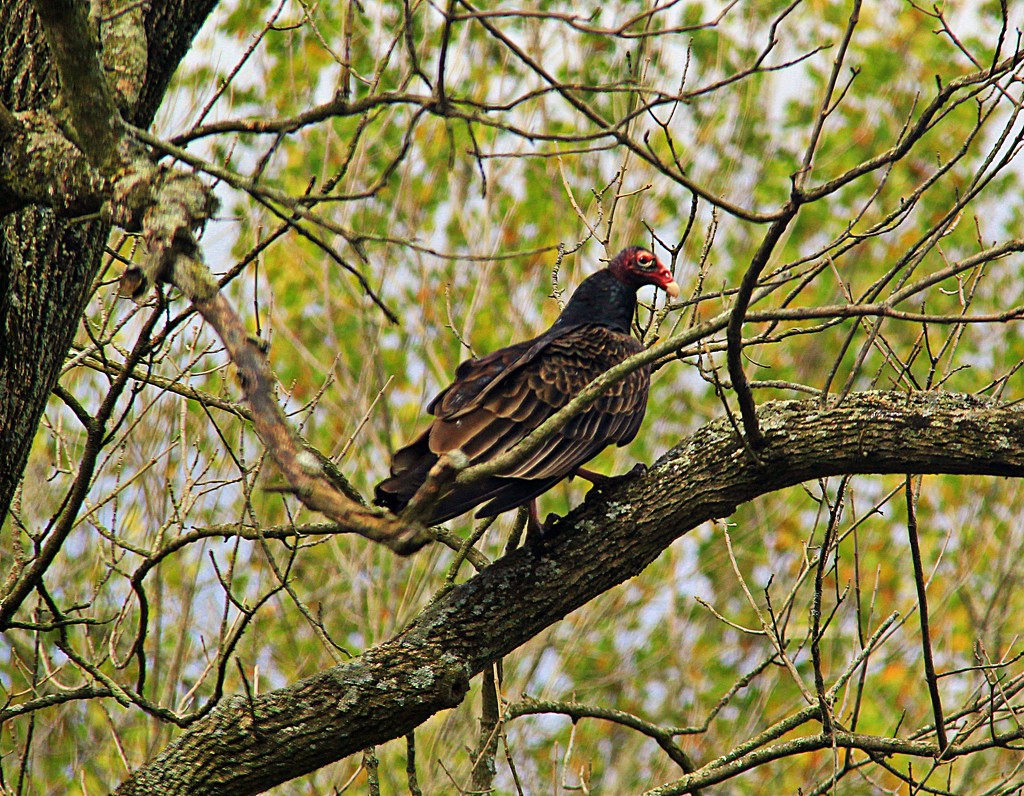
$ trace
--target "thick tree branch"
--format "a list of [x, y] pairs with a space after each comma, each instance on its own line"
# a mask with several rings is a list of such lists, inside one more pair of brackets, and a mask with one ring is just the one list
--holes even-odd
[[[0, 212], [3, 227], [0, 245], [0, 367], [6, 389], [0, 389], [0, 448], [6, 452], [0, 465], [0, 517], [6, 516], [48, 396], [52, 391], [94, 282], [109, 229], [108, 224], [79, 217], [95, 214], [103, 203], [106, 181], [60, 129], [50, 112], [59, 95], [56, 66], [31, 0], [16, 0], [4, 4], [4, 22], [0, 27], [0, 101], [7, 112], [0, 112]], [[154, 0], [145, 6], [142, 48], [150, 47], [141, 95], [123, 111], [133, 123], [148, 127], [178, 64], [213, 5], [213, 1]], [[62, 215], [80, 216], [66, 221]]]
[[[194, 175], [157, 165], [133, 143], [124, 142], [116, 148], [121, 161], [116, 180], [106, 180], [86, 162], [75, 145], [65, 137], [49, 116], [27, 114], [22, 120], [22, 130], [14, 136], [9, 168], [0, 172], [0, 208], [32, 202], [48, 203], [65, 211], [104, 210], [108, 218], [125, 229], [141, 231], [147, 247], [141, 264], [129, 267], [121, 279], [121, 293], [140, 298], [157, 282], [170, 282], [186, 296], [224, 342], [237, 368], [256, 429], [293, 490], [305, 504], [350, 529], [403, 553], [415, 552], [433, 537], [419, 524], [401, 521], [359, 504], [326, 473], [321, 461], [303, 447], [287, 424], [274, 395], [274, 379], [260, 342], [251, 339], [240, 318], [221, 293], [217, 282], [200, 258], [194, 231], [204, 225], [217, 205], [210, 188]], [[39, 147], [64, 154], [69, 173], [80, 177], [65, 184], [65, 190], [54, 192], [50, 181], [37, 171], [50, 161], [37, 157]], [[31, 124], [42, 125], [37, 132]]]
[[744, 430], [751, 450], [757, 452], [766, 442], [758, 424], [755, 403], [742, 364], [742, 327], [761, 274], [766, 266], [784, 232], [799, 210], [798, 195], [794, 190], [792, 200], [786, 207], [782, 218], [774, 222], [766, 233], [742, 279], [730, 316], [727, 331], [727, 360], [729, 375], [740, 407]]
[[73, 0], [37, 0], [35, 6], [61, 79], [60, 97], [69, 116], [71, 137], [93, 165], [106, 174], [113, 169], [120, 138], [119, 117], [109, 85], [99, 59], [97, 34], [91, 25], [88, 13], [89, 5]]
[[[0, 217], [29, 205], [39, 205], [51, 208], [59, 215], [82, 216], [98, 212], [109, 189], [108, 182], [83, 154], [79, 148], [63, 131], [54, 117], [49, 112], [33, 110], [11, 115], [0, 131], [0, 143], [4, 156], [0, 161]], [[52, 177], [55, 164], [60, 164], [62, 179], [54, 181]]]
[[1024, 476], [1024, 410], [971, 397], [938, 393], [911, 394], [864, 393], [822, 406], [817, 401], [768, 403], [761, 407], [759, 420], [767, 441], [757, 464], [748, 459], [729, 422], [710, 423], [668, 453], [646, 473], [611, 484], [555, 523], [541, 543], [513, 551], [437, 601], [402, 633], [352, 661], [250, 701], [235, 696], [191, 728], [116, 791], [121, 796], [159, 791], [165, 794], [248, 794], [257, 792], [384, 741], [403, 736], [435, 712], [458, 703], [467, 691], [469, 678], [599, 594], [639, 573], [675, 539], [708, 520], [728, 516], [742, 502], [810, 479], [848, 473], [932, 473]]
[[275, 382], [263, 346], [249, 335], [237, 314], [220, 291], [202, 298], [195, 298], [194, 303], [199, 313], [218, 333], [236, 366], [255, 429], [295, 494], [308, 507], [324, 514], [345, 528], [381, 543], [402, 554], [414, 553], [433, 538], [426, 529], [356, 502], [329, 478], [320, 459], [302, 447], [297, 436], [288, 424], [274, 393]]
[[[117, 179], [105, 179], [99, 172], [112, 170], [108, 161], [101, 170], [93, 168], [47, 114], [26, 113], [20, 121], [22, 126], [9, 140], [11, 153], [0, 173], [0, 209], [39, 202], [65, 210], [104, 209], [108, 218], [127, 230], [141, 230], [147, 249], [141, 264], [131, 266], [121, 279], [122, 293], [141, 298], [155, 282], [172, 282], [218, 332], [237, 367], [257, 430], [294, 491], [306, 504], [351, 529], [404, 553], [413, 552], [432, 538], [424, 528], [388, 517], [353, 500], [327, 473], [321, 460], [304, 450], [286, 422], [274, 395], [274, 380], [261, 344], [251, 339], [237, 314], [224, 297], [210, 271], [199, 259], [194, 231], [205, 223], [217, 205], [210, 189], [195, 176], [156, 165], [135, 144], [110, 142], [118, 159]], [[63, 188], [55, 191], [51, 180], [41, 173], [55, 154], [64, 160], [66, 172], [78, 177], [62, 182]], [[1, 595], [0, 613], [6, 622], [27, 594], [31, 581], [14, 593]], [[40, 148], [47, 150], [47, 158], [39, 157]], [[65, 23], [51, 20], [58, 28]]]

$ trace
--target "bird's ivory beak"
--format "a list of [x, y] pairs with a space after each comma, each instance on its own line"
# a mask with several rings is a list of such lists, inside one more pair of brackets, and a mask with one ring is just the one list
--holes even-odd
[[666, 293], [672, 298], [677, 298], [680, 294], [680, 289], [676, 281], [670, 279], [663, 287]]

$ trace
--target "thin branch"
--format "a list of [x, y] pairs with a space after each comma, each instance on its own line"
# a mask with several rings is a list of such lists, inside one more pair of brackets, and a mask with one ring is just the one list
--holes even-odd
[[481, 686], [481, 711], [477, 746], [471, 756], [472, 769], [470, 786], [475, 793], [490, 793], [493, 788], [493, 781], [496, 774], [495, 760], [501, 727], [495, 671], [495, 666], [502, 665], [499, 661], [484, 671]]
[[[811, 611], [811, 650], [816, 690], [821, 717], [823, 734], [830, 734], [835, 731], [831, 705], [826, 696], [821, 662], [820, 643], [823, 633], [821, 625], [823, 582], [827, 562], [832, 552], [845, 499], [846, 488], [850, 479], [845, 475], [838, 486], [834, 503], [831, 507], [816, 566]], [[823, 495], [823, 501], [828, 495]]]
[[834, 61], [820, 106], [819, 112], [815, 118], [801, 166], [794, 180], [794, 188], [797, 193], [801, 193], [810, 175], [814, 158], [825, 122], [832, 109], [832, 100], [838, 80], [840, 71], [845, 60], [854, 31], [859, 21], [861, 0], [855, 0], [848, 19], [846, 28]]
[[160, 311], [153, 311], [145, 321], [132, 351], [126, 361], [127, 367], [114, 381], [92, 419], [77, 473], [63, 504], [36, 555], [24, 568], [13, 583], [5, 585], [5, 590], [0, 596], [0, 630], [6, 628], [24, 601], [40, 584], [44, 575], [60, 551], [68, 536], [77, 524], [78, 513], [90, 488], [107, 431], [107, 427], [119, 399], [129, 380], [129, 372], [141, 358], [151, 332], [160, 316]]
[[635, 730], [653, 739], [684, 772], [689, 773], [696, 769], [695, 764], [681, 747], [674, 742], [674, 737], [688, 731], [688, 728], [664, 727], [645, 720], [633, 714], [601, 705], [590, 705], [577, 702], [564, 702], [549, 700], [539, 700], [525, 696], [521, 699], [508, 707], [505, 712], [506, 722], [522, 716], [548, 713], [564, 715], [570, 717], [574, 723], [584, 718], [594, 718], [603, 720]]
[[905, 486], [908, 536], [918, 598], [918, 608], [922, 637], [922, 650], [925, 675], [934, 714], [936, 736], [940, 758], [946, 752], [948, 745], [937, 678], [933, 660], [925, 580], [918, 536], [916, 508], [917, 499], [913, 486], [913, 477], [908, 475]]
[[743, 277], [730, 314], [727, 330], [727, 360], [729, 376], [740, 407], [741, 416], [748, 443], [755, 453], [764, 446], [765, 440], [757, 422], [756, 407], [742, 363], [742, 327], [761, 273], [767, 265], [776, 245], [799, 209], [794, 196], [783, 212], [783, 217], [773, 223], [765, 235]]

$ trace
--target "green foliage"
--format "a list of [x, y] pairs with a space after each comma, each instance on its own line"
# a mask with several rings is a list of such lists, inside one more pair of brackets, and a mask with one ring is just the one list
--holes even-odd
[[[463, 359], [538, 333], [558, 314], [554, 283], [567, 292], [622, 245], [657, 240], [678, 248], [676, 276], [701, 301], [673, 307], [648, 340], [727, 311], [767, 227], [728, 210], [773, 214], [790, 199], [851, 13], [848, 5], [819, 0], [783, 13], [783, 2], [739, 4], [714, 25], [723, 4], [671, 4], [628, 29], [667, 33], [627, 39], [603, 31], [651, 8], [631, 1], [606, 4], [590, 18], [560, 1], [534, 5], [557, 16], [460, 17], [451, 27], [445, 74], [448, 117], [436, 105], [444, 21], [437, 5], [420, 2], [288, 4], [216, 105], [211, 119], [293, 118], [336, 97], [352, 102], [390, 92], [408, 97], [269, 136], [240, 132], [200, 138], [189, 149], [290, 196], [331, 194], [255, 259], [227, 288], [271, 344], [271, 359], [291, 421], [366, 495], [387, 470], [389, 452], [419, 430], [423, 407]], [[17, 635], [0, 655], [0, 684], [13, 702], [47, 691], [47, 665], [59, 689], [109, 679], [131, 685], [147, 665], [146, 700], [178, 711], [193, 710], [218, 695], [218, 666], [227, 694], [283, 686], [386, 640], [408, 623], [440, 588], [455, 554], [436, 545], [407, 561], [355, 537], [211, 538], [175, 549], [145, 580], [150, 629], [135, 648], [142, 607], [129, 582], [147, 555], [190, 531], [229, 523], [268, 529], [318, 521], [292, 499], [281, 499], [248, 422], [147, 385], [123, 404], [124, 418], [73, 537], [48, 582], [56, 600], [101, 624]], [[788, 642], [792, 668], [812, 688], [811, 609], [817, 556], [839, 487], [836, 480], [770, 494], [679, 540], [641, 575], [566, 618], [503, 661], [502, 697], [575, 701], [630, 712], [658, 725], [692, 728], [676, 740], [701, 765], [808, 704], [761, 625], [769, 616]], [[939, 122], [890, 168], [876, 168], [800, 208], [766, 268], [765, 282], [787, 282], [751, 310], [873, 303], [1015, 235], [1021, 225], [1019, 164], [999, 160], [1020, 144], [1012, 109], [991, 89], [941, 110]], [[866, 734], [909, 733], [933, 721], [923, 682], [917, 596], [908, 562], [902, 476], [855, 477], [844, 492], [838, 548], [823, 571], [822, 670], [834, 680], [891, 612], [901, 615], [883, 646], [837, 695], [836, 716]], [[867, 389], [944, 389], [1019, 400], [1021, 333], [1016, 324], [964, 324], [834, 317], [746, 325], [745, 365], [758, 401]], [[1019, 497], [1016, 483], [946, 476], [924, 478], [917, 507], [938, 669], [949, 673], [1014, 658], [1021, 596]], [[939, 89], [977, 69], [926, 12], [892, 3], [862, 8], [805, 186], [812, 191], [895, 146]], [[543, 715], [509, 721], [506, 744], [526, 793], [560, 793], [582, 782], [596, 794], [634, 793], [672, 781], [682, 774], [650, 738], [610, 722]], [[111, 788], [132, 767], [153, 756], [173, 734], [165, 723], [107, 699], [65, 703], [37, 713], [47, 735], [30, 743], [25, 793]], [[724, 335], [706, 339], [657, 371], [645, 430], [629, 448], [603, 453], [594, 468], [616, 474], [654, 458], [724, 409], [715, 384], [726, 381]], [[159, 132], [168, 138], [185, 132], [269, 15], [265, 4], [240, 0], [221, 13], [178, 81]], [[895, 308], [909, 313], [994, 314], [1022, 303], [1018, 254], [947, 275]], [[26, 475], [21, 522], [43, 527], [70, 485], [83, 438], [56, 397]], [[467, 782], [477, 741], [478, 686], [461, 708], [432, 718], [416, 734], [422, 792], [440, 793]], [[187, 324], [172, 328], [154, 371], [229, 402], [239, 395], [223, 351], [208, 332]], [[296, 207], [224, 186], [230, 230], [214, 264], [224, 272], [268, 237]], [[723, 786], [733, 793], [816, 792], [851, 758], [820, 752], [770, 763]], [[1016, 753], [990, 751], [974, 762], [941, 763], [936, 777], [959, 794], [993, 788]], [[987, 68], [1000, 30], [998, 3], [951, 20], [970, 32], [959, 40]], [[926, 764], [898, 756], [863, 778], [847, 774], [842, 794], [876, 793]], [[142, 315], [100, 290], [86, 322], [125, 324], [111, 345], [128, 346]], [[322, 794], [341, 787], [360, 767], [352, 758], [273, 792]], [[995, 675], [979, 668], [942, 689], [951, 712], [990, 692]], [[90, 408], [102, 400], [107, 378], [77, 366], [61, 384]], [[378, 749], [382, 792], [406, 789], [403, 744]], [[0, 736], [8, 784], [32, 728], [19, 717]], [[542, 498], [541, 513], [565, 513], [587, 490], [575, 481]], [[492, 560], [502, 554], [512, 517], [497, 521], [477, 547]], [[492, 24], [562, 84], [556, 91], [482, 22]], [[68, 663], [62, 643], [99, 661], [92, 677]], [[705, 190], [686, 241], [692, 194], [686, 179]], [[516, 792], [500, 753], [497, 793]], [[449, 525], [465, 537], [473, 523], [465, 517]], [[369, 291], [400, 318], [389, 322]], [[365, 771], [352, 787], [366, 793]]]

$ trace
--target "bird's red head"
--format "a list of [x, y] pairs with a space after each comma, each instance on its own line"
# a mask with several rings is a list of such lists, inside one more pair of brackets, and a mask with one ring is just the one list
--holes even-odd
[[678, 297], [680, 290], [671, 273], [651, 251], [639, 246], [633, 246], [620, 251], [609, 264], [609, 270], [620, 282], [634, 289], [647, 285], [654, 285], [661, 288], [672, 298]]

